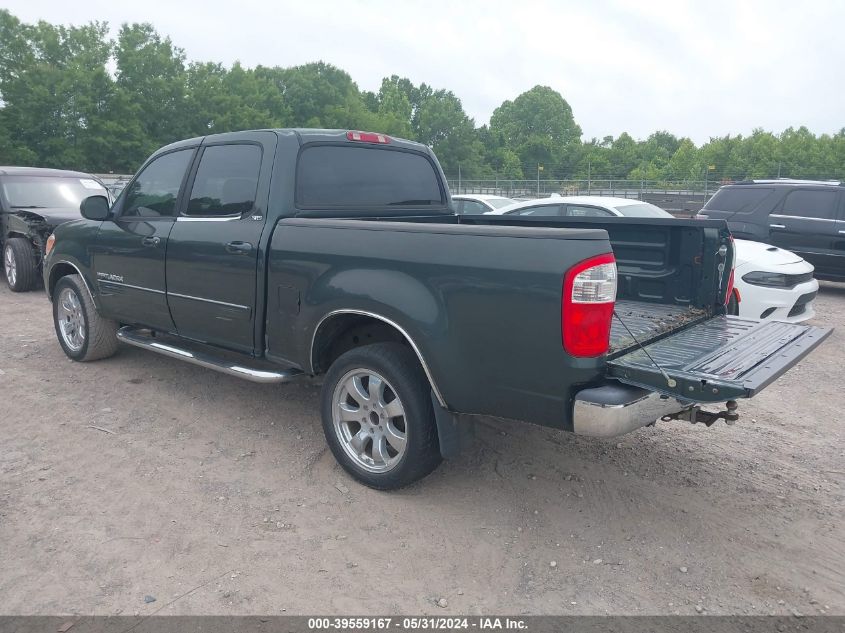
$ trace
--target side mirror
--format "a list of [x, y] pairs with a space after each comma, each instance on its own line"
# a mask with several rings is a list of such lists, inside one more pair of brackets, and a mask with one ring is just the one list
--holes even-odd
[[109, 203], [107, 197], [102, 195], [94, 195], [84, 199], [80, 205], [80, 211], [82, 216], [87, 219], [97, 221], [103, 221], [109, 218], [110, 212]]

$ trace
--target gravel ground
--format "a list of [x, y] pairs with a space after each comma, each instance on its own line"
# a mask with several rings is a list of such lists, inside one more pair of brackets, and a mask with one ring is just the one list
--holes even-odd
[[0, 288], [0, 382], [3, 434], [0, 450], [0, 611], [4, 614], [371, 614], [375, 613], [552, 614], [845, 614], [845, 527], [843, 523], [845, 432], [840, 416], [845, 403], [840, 384], [845, 323], [845, 285], [822, 284], [816, 323], [840, 328], [819, 350], [752, 401], [740, 403], [741, 420], [733, 427], [666, 423], [609, 441], [590, 440], [533, 426], [483, 418], [470, 449], [417, 485], [392, 494], [359, 487], [336, 465], [324, 442], [318, 416], [318, 384], [306, 382], [281, 386], [255, 385], [128, 347], [107, 361], [78, 365], [66, 359], [55, 340], [49, 304], [41, 291], [19, 295]]

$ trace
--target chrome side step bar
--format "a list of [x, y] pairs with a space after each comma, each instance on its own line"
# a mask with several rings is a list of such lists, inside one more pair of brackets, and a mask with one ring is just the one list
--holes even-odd
[[274, 370], [262, 369], [247, 366], [232, 360], [162, 342], [143, 330], [129, 326], [124, 326], [117, 331], [117, 338], [127, 344], [223, 373], [259, 383], [279, 383], [286, 382], [303, 375], [302, 371], [293, 368]]

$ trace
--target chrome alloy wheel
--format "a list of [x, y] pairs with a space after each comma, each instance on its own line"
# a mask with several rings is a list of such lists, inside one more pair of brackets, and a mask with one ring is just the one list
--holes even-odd
[[79, 352], [84, 345], [86, 336], [85, 325], [81, 302], [76, 292], [71, 288], [66, 287], [61, 290], [58, 299], [58, 311], [59, 327], [64, 343], [73, 352]]
[[338, 382], [333, 394], [333, 410], [332, 415], [335, 434], [344, 450], [358, 466], [370, 472], [381, 473], [389, 471], [397, 465], [405, 453], [407, 442], [407, 430], [404, 407], [394, 389], [384, 378], [374, 371], [362, 368], [349, 371]]
[[16, 262], [11, 245], [7, 245], [4, 254], [4, 266], [7, 279], [10, 286], [14, 286], [17, 278], [17, 271]]

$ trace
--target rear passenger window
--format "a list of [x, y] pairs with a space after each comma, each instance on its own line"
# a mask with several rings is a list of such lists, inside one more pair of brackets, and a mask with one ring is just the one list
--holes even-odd
[[568, 205], [568, 211], [567, 215], [570, 217], [605, 217], [612, 216], [612, 213], [600, 208], [591, 206]]
[[256, 145], [234, 144], [228, 145], [209, 146], [204, 149], [193, 185], [186, 214], [192, 216], [229, 216], [243, 214], [253, 209], [255, 201], [261, 162], [261, 149]]
[[489, 210], [483, 204], [477, 201], [466, 200], [463, 205], [462, 214], [484, 214]]
[[302, 150], [297, 168], [296, 201], [298, 206], [306, 208], [407, 206], [441, 206], [445, 204], [437, 176], [432, 163], [424, 156], [409, 152], [362, 147], [334, 146], [312, 146]]
[[778, 213], [783, 215], [822, 219], [836, 219], [836, 203], [839, 194], [835, 191], [811, 190], [796, 190], [791, 192], [786, 196], [782, 208]]
[[517, 210], [512, 213], [513, 215], [543, 217], [557, 217], [562, 216], [564, 207], [560, 205], [539, 205], [537, 206], [527, 207]]

